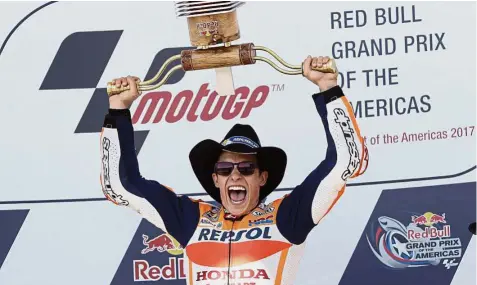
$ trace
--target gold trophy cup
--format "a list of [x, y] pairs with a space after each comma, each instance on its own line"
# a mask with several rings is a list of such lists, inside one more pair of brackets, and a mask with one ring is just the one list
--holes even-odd
[[[263, 46], [256, 46], [252, 43], [232, 44], [232, 41], [240, 39], [240, 31], [237, 18], [237, 8], [245, 4], [241, 1], [175, 1], [176, 17], [187, 18], [190, 41], [196, 49], [185, 50], [167, 59], [154, 77], [148, 80], [138, 83], [138, 91], [148, 91], [160, 88], [174, 72], [180, 69], [187, 71], [210, 69], [216, 69], [217, 81], [216, 91], [220, 95], [231, 95], [235, 93], [231, 70], [231, 66], [249, 65], [261, 61], [267, 63], [279, 72], [288, 75], [298, 75], [303, 74], [303, 65], [292, 65], [286, 62], [270, 49]], [[337, 68], [333, 58], [325, 66], [313, 69], [325, 73], [337, 73]], [[106, 88], [109, 96], [116, 95], [130, 88], [127, 86], [118, 88], [109, 81]], [[268, 58], [256, 55], [258, 50], [269, 54], [288, 69], [282, 68]], [[169, 64], [178, 59], [182, 62], [171, 68], [160, 81], [156, 83], [166, 69]]]

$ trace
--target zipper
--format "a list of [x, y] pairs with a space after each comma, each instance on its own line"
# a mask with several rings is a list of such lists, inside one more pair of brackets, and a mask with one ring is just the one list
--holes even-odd
[[230, 285], [230, 278], [231, 260], [231, 247], [232, 243], [231, 239], [234, 227], [234, 224], [235, 220], [232, 220], [232, 228], [229, 233], [229, 247], [228, 264], [227, 285]]

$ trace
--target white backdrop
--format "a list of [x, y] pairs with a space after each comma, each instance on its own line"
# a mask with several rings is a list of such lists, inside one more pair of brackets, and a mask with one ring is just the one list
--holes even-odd
[[[96, 88], [105, 88], [107, 81], [119, 76], [132, 75], [144, 78], [157, 52], [163, 48], [189, 46], [186, 20], [175, 18], [173, 2], [61, 2], [44, 7], [13, 29], [27, 15], [43, 2], [12, 3], [3, 1], [0, 5], [0, 40], [4, 45], [0, 55], [0, 66], [2, 138], [0, 142], [1, 172], [0, 209], [31, 209], [0, 270], [0, 284], [65, 284], [109, 284], [117, 270], [141, 219], [136, 213], [100, 201], [44, 203], [48, 200], [102, 198], [98, 177], [100, 169], [98, 133], [74, 133]], [[351, 76], [355, 81], [339, 80], [357, 113], [362, 134], [366, 136], [371, 159], [367, 172], [353, 183], [455, 175], [476, 165], [475, 131], [476, 91], [475, 3], [471, 2], [249, 2], [238, 11], [242, 43], [251, 42], [271, 48], [291, 64], [300, 64], [307, 55], [334, 55], [343, 77]], [[311, 98], [317, 88], [300, 76], [285, 76], [261, 61], [252, 66], [232, 68], [236, 87], [247, 86], [252, 91], [261, 86], [270, 86], [270, 91], [263, 105], [253, 109], [248, 117], [225, 120], [219, 116], [214, 120], [189, 122], [185, 117], [175, 123], [136, 123], [135, 130], [150, 130], [139, 156], [142, 174], [172, 187], [179, 193], [204, 193], [189, 166], [188, 154], [193, 145], [205, 138], [221, 139], [235, 122], [253, 124], [264, 145], [278, 145], [288, 153], [288, 169], [280, 188], [294, 187], [323, 159], [326, 146], [323, 130]], [[447, 179], [379, 185], [371, 185], [349, 188], [334, 210], [311, 235], [296, 284], [338, 284], [373, 209], [383, 189], [424, 186], [476, 181], [474, 170], [462, 175]], [[90, 88], [39, 90], [63, 41], [74, 32], [123, 30], [120, 38], [97, 84]], [[178, 84], [165, 85], [161, 90], [176, 94], [187, 89], [196, 93], [204, 82], [212, 89], [215, 83], [214, 71], [189, 71]], [[475, 239], [472, 239], [451, 284], [475, 284]], [[405, 23], [376, 25], [376, 8], [402, 7]], [[423, 134], [418, 141], [402, 142], [403, 135], [446, 132], [446, 138], [429, 140]], [[372, 54], [372, 40], [388, 42], [389, 55]], [[332, 28], [332, 18], [337, 19], [338, 12], [350, 28]], [[385, 134], [397, 137], [397, 143], [384, 143]], [[340, 58], [354, 44], [356, 55], [348, 51], [349, 58]], [[382, 74], [386, 74], [376, 87], [375, 73]], [[366, 14], [366, 24], [356, 28], [356, 14], [361, 25]], [[273, 90], [275, 84], [284, 85], [283, 91]], [[199, 114], [205, 105], [204, 99], [198, 109]], [[138, 102], [130, 110], [135, 114]], [[285, 193], [274, 193], [272, 198]]]

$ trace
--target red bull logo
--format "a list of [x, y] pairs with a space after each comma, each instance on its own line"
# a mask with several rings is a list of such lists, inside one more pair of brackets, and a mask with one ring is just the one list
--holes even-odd
[[166, 251], [172, 254], [173, 254], [174, 251], [180, 251], [181, 254], [182, 252], [182, 247], [173, 237], [168, 235], [169, 234], [162, 234], [150, 240], [148, 236], [143, 234], [143, 243], [146, 247], [141, 252], [142, 254], [146, 254], [155, 250], [159, 252], [164, 252]]
[[441, 230], [433, 226], [440, 223], [443, 224], [447, 224], [445, 213], [441, 215], [430, 212], [427, 212], [419, 216], [411, 216], [412, 223], [417, 226], [422, 225], [426, 228], [419, 230], [409, 229], [407, 233], [409, 240], [416, 240], [424, 238], [442, 238], [451, 236], [451, 232], [450, 225], [444, 225]]
[[412, 221], [415, 225], [422, 225], [427, 226], [429, 227], [434, 225], [440, 223], [446, 224], [447, 223], [444, 212], [442, 215], [431, 213], [433, 212], [427, 212], [422, 215], [418, 216], [413, 216], [411, 217]]

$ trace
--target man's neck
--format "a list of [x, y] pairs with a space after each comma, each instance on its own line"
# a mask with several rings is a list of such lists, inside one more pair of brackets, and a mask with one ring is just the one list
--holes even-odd
[[226, 206], [221, 205], [224, 212], [224, 218], [227, 220], [240, 220], [251, 212], [255, 209], [260, 205], [260, 202], [258, 202], [257, 205], [256, 205], [252, 208], [239, 215], [235, 215], [231, 213], [224, 207]]

